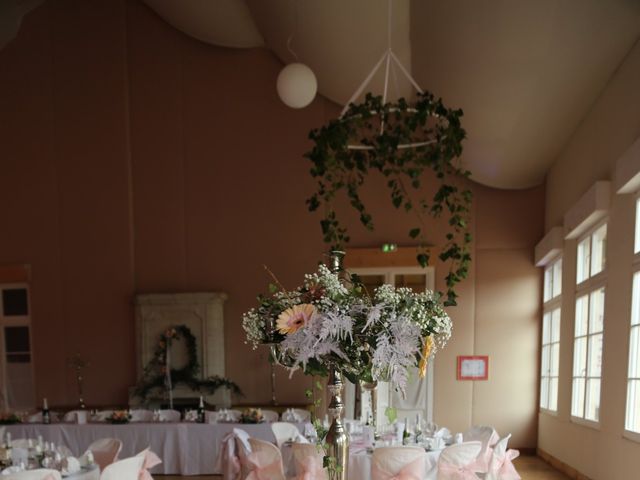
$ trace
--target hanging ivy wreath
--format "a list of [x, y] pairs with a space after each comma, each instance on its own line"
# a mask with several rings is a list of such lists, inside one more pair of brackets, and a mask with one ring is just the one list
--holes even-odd
[[167, 352], [173, 342], [184, 338], [188, 359], [186, 365], [179, 369], [171, 368], [171, 381], [173, 386], [180, 384], [186, 384], [191, 390], [205, 392], [212, 395], [219, 387], [229, 388], [233, 393], [243, 395], [237, 384], [226, 378], [218, 376], [212, 376], [205, 379], [197, 378], [200, 368], [197, 356], [197, 349], [196, 338], [186, 325], [178, 325], [167, 328], [160, 336], [152, 358], [145, 368], [143, 375], [136, 387], [135, 394], [145, 400], [152, 391], [166, 388], [167, 373], [166, 369], [167, 359]]
[[[318, 180], [318, 189], [307, 201], [308, 209], [312, 212], [324, 206], [324, 216], [320, 222], [324, 241], [333, 249], [342, 250], [349, 241], [347, 229], [341, 225], [332, 204], [338, 192], [345, 191], [352, 207], [357, 210], [361, 222], [369, 231], [374, 229], [373, 219], [360, 196], [360, 189], [370, 171], [378, 171], [386, 178], [393, 206], [416, 215], [418, 225], [410, 229], [407, 236], [419, 242], [417, 262], [425, 268], [430, 262], [430, 250], [427, 246], [427, 231], [425, 216], [436, 218], [447, 215], [449, 229], [445, 234], [446, 241], [438, 256], [440, 260], [450, 265], [446, 278], [447, 294], [445, 305], [456, 305], [455, 285], [467, 277], [471, 258], [469, 248], [472, 240], [468, 220], [472, 197], [471, 191], [461, 186], [460, 179], [470, 176], [469, 172], [461, 168], [456, 161], [460, 156], [465, 132], [460, 123], [462, 111], [449, 109], [429, 92], [419, 93], [413, 106], [402, 98], [395, 103], [383, 103], [382, 97], [367, 94], [363, 103], [350, 105], [346, 115], [310, 132], [309, 137], [315, 144], [305, 156], [312, 161], [311, 175]], [[432, 171], [440, 184], [430, 199], [413, 199], [411, 189], [420, 192], [422, 175], [428, 170]]]

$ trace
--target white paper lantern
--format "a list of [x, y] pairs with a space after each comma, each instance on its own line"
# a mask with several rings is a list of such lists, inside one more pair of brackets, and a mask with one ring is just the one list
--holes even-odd
[[277, 91], [280, 98], [286, 105], [292, 108], [303, 108], [310, 104], [313, 100], [317, 91], [317, 81], [314, 73], [309, 67], [301, 63], [292, 63], [283, 68], [279, 74], [277, 80]]

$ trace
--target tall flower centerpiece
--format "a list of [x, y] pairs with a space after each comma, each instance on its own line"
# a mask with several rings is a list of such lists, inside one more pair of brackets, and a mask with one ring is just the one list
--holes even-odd
[[[383, 285], [370, 292], [353, 276], [341, 270], [339, 257], [334, 253], [332, 269], [321, 263], [315, 273], [305, 275], [303, 284], [291, 291], [272, 284], [271, 294], [258, 296], [258, 305], [243, 315], [243, 325], [248, 342], [255, 348], [262, 344], [270, 345], [276, 362], [292, 370], [301, 370], [310, 375], [329, 376], [329, 388], [333, 396], [329, 409], [335, 418], [328, 435], [340, 427], [341, 404], [340, 395], [342, 374], [353, 383], [361, 381], [372, 383], [379, 381], [390, 382], [393, 387], [404, 393], [410, 376], [410, 369], [418, 367], [420, 374], [425, 376], [427, 359], [445, 345], [451, 335], [452, 323], [445, 311], [439, 293], [429, 292], [417, 293], [409, 289]], [[342, 464], [338, 457], [338, 467]]]

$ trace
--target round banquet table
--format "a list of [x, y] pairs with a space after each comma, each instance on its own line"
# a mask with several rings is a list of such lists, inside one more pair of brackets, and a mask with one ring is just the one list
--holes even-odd
[[64, 479], [69, 480], [100, 480], [100, 470], [98, 466], [94, 466], [93, 468], [83, 469], [80, 472], [66, 476], [63, 476]]
[[[354, 451], [350, 452], [348, 470], [347, 472], [348, 480], [371, 480], [371, 470], [372, 454], [363, 449], [357, 449]], [[425, 474], [424, 478], [428, 479], [432, 478], [436, 478], [437, 470], [437, 463], [442, 449], [426, 451], [425, 458]], [[291, 444], [286, 444], [281, 448], [285, 474], [292, 477], [296, 475], [295, 463], [293, 459]]]
[[[148, 447], [161, 458], [162, 463], [150, 470], [152, 474], [183, 475], [211, 475], [223, 473], [215, 470], [216, 461], [224, 436], [236, 428], [244, 430], [252, 437], [275, 443], [275, 437], [269, 423], [253, 424], [220, 423], [216, 424], [178, 423], [135, 423], [115, 425], [106, 423], [70, 424], [66, 423], [45, 424], [18, 424], [6, 426], [6, 432], [10, 432], [13, 439], [26, 438], [37, 438], [40, 434], [45, 441], [53, 441], [56, 445], [67, 445], [76, 456], [80, 456], [93, 441], [103, 438], [118, 438], [124, 443], [119, 458], [126, 458], [134, 455]], [[303, 434], [305, 423], [294, 424]]]

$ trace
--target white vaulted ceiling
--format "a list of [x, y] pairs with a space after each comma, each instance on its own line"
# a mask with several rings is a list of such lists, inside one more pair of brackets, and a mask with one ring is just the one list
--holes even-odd
[[[501, 188], [524, 188], [541, 183], [547, 170], [627, 53], [640, 36], [640, 0], [547, 0], [525, 1], [490, 0], [393, 0], [392, 42], [394, 50], [423, 88], [443, 98], [446, 105], [465, 110], [463, 124], [468, 133], [463, 160], [477, 182]], [[320, 94], [343, 105], [370, 71], [387, 46], [387, 0], [143, 0], [175, 27], [196, 38], [213, 44], [241, 48], [268, 46], [285, 64], [295, 60], [287, 47], [287, 39], [293, 34], [291, 46], [301, 62], [310, 66], [317, 75]], [[390, 94], [408, 95], [408, 85], [391, 86]], [[381, 92], [381, 78], [377, 78], [370, 90]]]

